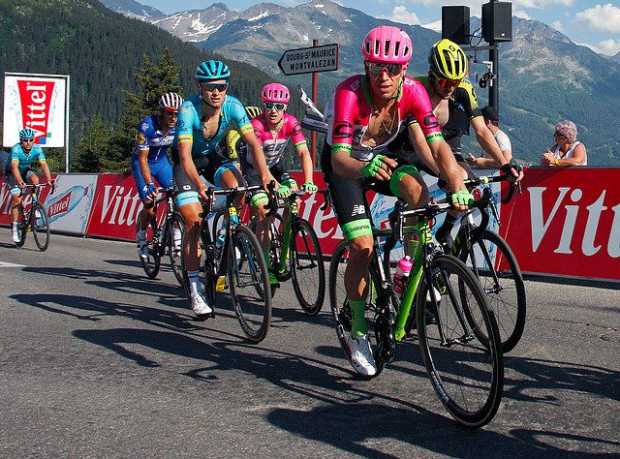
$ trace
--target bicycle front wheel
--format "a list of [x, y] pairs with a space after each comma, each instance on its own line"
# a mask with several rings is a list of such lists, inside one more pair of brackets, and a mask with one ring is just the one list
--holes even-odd
[[[417, 295], [416, 320], [420, 347], [426, 368], [438, 397], [455, 420], [462, 425], [472, 428], [478, 428], [490, 422], [496, 414], [501, 401], [504, 371], [500, 340], [496, 322], [486, 303], [484, 294], [476, 278], [461, 260], [449, 255], [439, 255], [432, 260]], [[473, 327], [479, 327], [487, 340], [483, 343], [478, 339], [479, 333]], [[468, 302], [461, 301], [461, 288], [465, 291]], [[473, 324], [467, 319], [467, 314], [477, 318]], [[428, 281], [429, 276], [432, 283], [432, 290]]]
[[40, 251], [46, 251], [49, 245], [50, 233], [49, 221], [48, 220], [47, 213], [41, 205], [37, 204], [33, 204], [33, 208], [31, 214], [31, 226], [35, 242]]
[[476, 240], [472, 241], [471, 248], [464, 247], [461, 252], [460, 257], [472, 270], [479, 280], [498, 325], [502, 346], [502, 352], [506, 353], [512, 350], [519, 341], [523, 333], [526, 319], [526, 293], [522, 275], [515, 257], [507, 243], [500, 236], [493, 232], [484, 230]]
[[184, 275], [183, 274], [182, 245], [184, 226], [184, 222], [182, 216], [174, 212], [167, 222], [166, 235], [167, 249], [171, 268], [177, 281], [181, 287], [185, 287]]
[[229, 285], [233, 306], [243, 331], [250, 340], [257, 343], [264, 339], [268, 331], [271, 319], [271, 292], [268, 273], [261, 246], [253, 232], [247, 226], [240, 225], [233, 231], [232, 242], [229, 247], [227, 264]]
[[152, 218], [149, 222], [146, 229], [146, 244], [148, 249], [146, 258], [139, 257], [145, 273], [149, 278], [154, 279], [159, 273], [161, 261], [160, 244], [156, 242], [155, 237], [158, 230], [155, 218]]
[[309, 315], [317, 315], [323, 306], [325, 288], [325, 272], [319, 242], [316, 233], [306, 220], [298, 219], [294, 224], [291, 242], [291, 265], [293, 287], [298, 300], [305, 312]]

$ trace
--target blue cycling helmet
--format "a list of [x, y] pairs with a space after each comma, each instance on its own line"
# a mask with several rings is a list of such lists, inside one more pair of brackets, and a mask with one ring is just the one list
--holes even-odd
[[19, 133], [19, 139], [21, 140], [25, 140], [34, 139], [36, 135], [36, 132], [32, 129], [28, 127], [25, 128], [20, 130]]
[[228, 66], [224, 62], [217, 60], [212, 59], [203, 62], [198, 65], [196, 69], [195, 76], [196, 80], [201, 81], [219, 80], [222, 79], [228, 80], [230, 76], [230, 71]]

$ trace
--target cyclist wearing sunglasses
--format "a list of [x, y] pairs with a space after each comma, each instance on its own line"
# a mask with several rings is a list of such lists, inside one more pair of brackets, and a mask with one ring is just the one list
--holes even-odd
[[[309, 193], [313, 193], [317, 191], [312, 178], [313, 166], [309, 151], [299, 122], [296, 117], [286, 112], [290, 97], [290, 93], [287, 87], [279, 83], [268, 83], [261, 90], [262, 113], [251, 121], [258, 140], [262, 146], [269, 170], [273, 177], [278, 181], [279, 185], [277, 192], [280, 197], [288, 197], [292, 191], [298, 190], [298, 185], [285, 168], [282, 160], [286, 152], [288, 144], [292, 141], [301, 163], [304, 179], [302, 190]], [[266, 255], [269, 254], [270, 243], [269, 236], [269, 222], [266, 218], [268, 197], [264, 191], [253, 194], [251, 201], [252, 213], [257, 216], [257, 226], [256, 233]], [[239, 158], [244, 175], [249, 185], [256, 185], [261, 183], [260, 178], [253, 155], [247, 149], [242, 151]], [[274, 273], [270, 271], [270, 281], [273, 285], [279, 283]], [[288, 219], [288, 209], [283, 217]]]
[[369, 209], [365, 206], [364, 193], [368, 188], [382, 194], [398, 196], [414, 207], [428, 200], [428, 192], [417, 168], [397, 153], [392, 153], [387, 147], [413, 119], [418, 122], [434, 159], [452, 194], [453, 205], [458, 209], [466, 209], [471, 197], [464, 184], [450, 147], [443, 138], [439, 124], [433, 112], [429, 97], [422, 83], [404, 76], [412, 54], [412, 41], [405, 32], [391, 26], [380, 26], [371, 30], [363, 40], [362, 49], [366, 74], [353, 76], [337, 86], [332, 103], [333, 114], [328, 114], [329, 128], [321, 160], [338, 220], [345, 237], [350, 243], [350, 259], [345, 272], [345, 285], [352, 312], [352, 330], [349, 338], [350, 358], [353, 368], [361, 374], [371, 376], [377, 372], [367, 336], [367, 326], [364, 314], [364, 293], [367, 287], [366, 275], [373, 248], [373, 240]]
[[175, 151], [173, 152], [175, 185], [177, 192], [176, 203], [185, 221], [185, 231], [183, 245], [184, 261], [188, 276], [191, 304], [194, 312], [200, 319], [204, 319], [213, 312], [204, 295], [204, 286], [199, 278], [199, 259], [200, 255], [199, 236], [200, 215], [202, 211], [200, 200], [206, 200], [207, 185], [202, 181], [201, 175], [216, 186], [235, 187], [238, 181], [238, 171], [233, 162], [222, 158], [218, 153], [222, 148], [222, 143], [228, 130], [233, 128], [238, 130], [246, 143], [251, 146], [255, 157], [262, 183], [267, 184], [273, 179], [266, 166], [261, 146], [257, 140], [249, 119], [243, 106], [238, 99], [227, 94], [230, 75], [230, 70], [224, 62], [217, 60], [209, 60], [197, 65], [195, 76], [200, 93], [188, 99], [182, 104], [176, 126]]
[[[428, 56], [429, 68], [428, 76], [416, 77], [426, 88], [430, 97], [434, 113], [442, 127], [442, 133], [454, 153], [464, 178], [474, 175], [462, 155], [461, 138], [468, 133], [471, 124], [481, 148], [490, 156], [503, 172], [510, 174], [518, 181], [523, 177], [521, 170], [505, 158], [493, 134], [487, 126], [482, 113], [478, 106], [476, 95], [473, 87], [466, 78], [468, 71], [468, 59], [462, 49], [455, 43], [448, 39], [442, 39], [434, 44]], [[410, 127], [411, 133], [406, 137], [414, 139], [415, 151], [423, 158], [428, 158], [430, 153], [426, 144], [423, 140], [423, 133], [421, 128], [414, 123]], [[447, 240], [452, 227], [458, 218], [459, 212], [450, 211], [442, 227], [438, 229], [436, 236], [441, 241]], [[430, 168], [437, 172], [437, 166]]]
[[146, 226], [153, 216], [154, 210], [155, 189], [154, 178], [162, 188], [171, 188], [173, 184], [173, 167], [168, 155], [168, 150], [173, 143], [178, 111], [184, 99], [179, 95], [171, 92], [162, 95], [159, 101], [159, 113], [147, 116], [140, 123], [136, 137], [136, 146], [132, 154], [131, 166], [133, 174], [140, 197], [143, 203], [143, 209], [138, 216], [138, 228], [136, 236], [138, 247], [138, 255], [144, 260], [148, 255], [148, 248], [146, 244]]
[[12, 237], [15, 243], [20, 243], [19, 220], [19, 208], [22, 204], [22, 189], [27, 182], [35, 185], [39, 183], [39, 179], [32, 169], [32, 165], [35, 161], [38, 162], [48, 184], [52, 184], [52, 180], [49, 168], [47, 164], [45, 155], [41, 147], [35, 144], [35, 139], [36, 133], [32, 128], [27, 127], [19, 131], [19, 136], [20, 142], [12, 147], [10, 155], [10, 161], [7, 161], [5, 168], [6, 183], [10, 191], [12, 198], [11, 203]]

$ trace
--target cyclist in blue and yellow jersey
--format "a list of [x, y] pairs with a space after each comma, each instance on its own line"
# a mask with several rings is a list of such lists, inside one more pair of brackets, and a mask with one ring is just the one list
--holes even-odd
[[39, 184], [39, 177], [32, 171], [32, 166], [35, 161], [38, 162], [48, 184], [52, 184], [52, 178], [47, 164], [45, 155], [41, 147], [34, 144], [36, 133], [33, 129], [27, 127], [19, 131], [19, 136], [20, 142], [12, 147], [10, 157], [5, 170], [6, 182], [12, 196], [11, 206], [12, 228], [13, 242], [20, 243], [19, 220], [19, 208], [22, 204], [22, 189], [27, 182], [34, 184]]
[[143, 203], [143, 210], [139, 213], [136, 238], [138, 246], [138, 254], [142, 259], [146, 259], [148, 255], [148, 248], [146, 244], [146, 228], [148, 223], [153, 217], [154, 213], [155, 185], [155, 178], [162, 188], [171, 188], [173, 184], [173, 167], [167, 152], [173, 144], [178, 111], [183, 101], [182, 96], [172, 92], [162, 95], [159, 101], [160, 113], [146, 117], [141, 121], [137, 131], [135, 148], [132, 154], [132, 171], [140, 197]]
[[[456, 43], [444, 38], [436, 42], [432, 47], [428, 57], [429, 67], [428, 75], [414, 78], [424, 85], [430, 97], [434, 113], [441, 126], [443, 135], [453, 152], [462, 171], [463, 178], [473, 175], [462, 154], [461, 136], [469, 133], [470, 125], [474, 132], [479, 144], [488, 156], [492, 158], [502, 172], [513, 176], [516, 182], [524, 176], [519, 168], [505, 158], [493, 134], [486, 125], [482, 112], [479, 108], [474, 88], [466, 78], [468, 71], [468, 59], [464, 52]], [[414, 139], [415, 151], [423, 158], [429, 159], [431, 155], [420, 126], [414, 122], [409, 125], [410, 132], [407, 137]], [[449, 211], [444, 224], [437, 232], [437, 238], [442, 241], [447, 238], [453, 225], [457, 220], [459, 213], [455, 211]]]
[[207, 200], [207, 186], [201, 179], [201, 175], [217, 186], [230, 187], [237, 184], [237, 170], [233, 163], [219, 160], [215, 154], [230, 127], [239, 130], [244, 141], [251, 147], [262, 184], [267, 185], [273, 178], [267, 167], [262, 148], [255, 135], [252, 126], [244, 108], [238, 99], [227, 94], [229, 84], [230, 70], [224, 62], [217, 60], [209, 60], [199, 64], [196, 69], [195, 78], [199, 87], [199, 93], [185, 101], [181, 107], [176, 128], [176, 149], [173, 159], [175, 163], [174, 174], [177, 192], [176, 203], [185, 221], [185, 232], [183, 244], [185, 266], [188, 276], [192, 309], [199, 318], [203, 319], [213, 312], [204, 295], [204, 286], [199, 279], [199, 259], [200, 255], [199, 234], [202, 208], [200, 200]]

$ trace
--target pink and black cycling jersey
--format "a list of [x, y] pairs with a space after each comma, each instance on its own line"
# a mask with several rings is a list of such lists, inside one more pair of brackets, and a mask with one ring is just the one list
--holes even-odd
[[397, 102], [398, 106], [398, 128], [394, 130], [393, 135], [382, 144], [374, 146], [363, 145], [362, 140], [367, 128], [372, 110], [369, 86], [363, 75], [356, 75], [346, 80], [337, 86], [332, 103], [332, 113], [328, 113], [329, 128], [326, 138], [331, 147], [332, 153], [338, 150], [348, 151], [354, 158], [364, 161], [369, 161], [377, 154], [388, 154], [388, 145], [410, 124], [417, 121], [429, 143], [437, 139], [442, 138], [441, 127], [432, 111], [431, 101], [425, 88], [421, 83], [413, 79], [405, 77], [402, 84]]
[[[252, 125], [256, 136], [262, 146], [268, 167], [272, 167], [281, 160], [286, 150], [289, 141], [291, 140], [296, 149], [306, 145], [306, 141], [300, 124], [295, 116], [285, 113], [281, 122], [281, 126], [275, 137], [269, 128], [263, 114], [251, 120]], [[246, 159], [249, 165], [254, 166], [254, 160], [253, 155], [248, 152]]]

